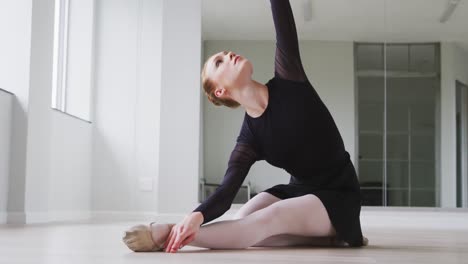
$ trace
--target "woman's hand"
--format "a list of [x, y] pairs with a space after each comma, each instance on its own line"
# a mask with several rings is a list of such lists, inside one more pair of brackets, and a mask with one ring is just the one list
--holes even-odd
[[196, 234], [199, 230], [200, 226], [203, 222], [203, 215], [199, 212], [194, 212], [185, 217], [183, 221], [173, 226], [169, 235], [164, 245], [165, 252], [169, 252], [174, 253], [181, 248], [194, 240]]

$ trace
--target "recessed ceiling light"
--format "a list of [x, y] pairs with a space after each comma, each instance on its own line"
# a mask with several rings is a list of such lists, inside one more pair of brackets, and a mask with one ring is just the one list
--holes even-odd
[[449, 0], [447, 4], [446, 8], [441, 17], [439, 21], [441, 22], [439, 23], [444, 23], [450, 18], [460, 1], [461, 0]]
[[303, 0], [302, 5], [303, 10], [304, 14], [304, 19], [307, 23], [308, 22], [312, 20], [312, 0]]

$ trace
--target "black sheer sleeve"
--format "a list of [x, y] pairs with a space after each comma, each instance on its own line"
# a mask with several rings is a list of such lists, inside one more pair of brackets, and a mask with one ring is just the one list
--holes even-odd
[[202, 224], [204, 224], [213, 220], [224, 214], [228, 210], [229, 210], [234, 199], [249, 171], [251, 166], [257, 159], [257, 155], [253, 148], [249, 145], [244, 143], [238, 142], [232, 152], [228, 163], [228, 167], [223, 180], [221, 184], [212, 195], [211, 195], [192, 212], [200, 212], [204, 215], [204, 220]]
[[289, 0], [270, 0], [272, 12], [276, 33], [276, 43], [275, 66], [275, 76], [288, 80], [299, 81], [306, 81], [307, 77], [304, 71], [300, 56], [297, 33], [294, 18]]

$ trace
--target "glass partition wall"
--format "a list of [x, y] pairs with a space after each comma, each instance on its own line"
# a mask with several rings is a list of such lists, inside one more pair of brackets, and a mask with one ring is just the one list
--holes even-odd
[[362, 205], [389, 206], [436, 206], [437, 197], [436, 182], [436, 145], [437, 99], [440, 89], [440, 45], [436, 43], [355, 43], [356, 89], [358, 101], [358, 147], [359, 151], [358, 160], [359, 179], [363, 198]]

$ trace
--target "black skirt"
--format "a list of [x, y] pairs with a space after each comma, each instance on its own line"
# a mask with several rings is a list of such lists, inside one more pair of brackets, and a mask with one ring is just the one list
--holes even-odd
[[309, 194], [316, 195], [322, 202], [327, 211], [329, 217], [338, 237], [346, 242], [352, 247], [358, 247], [363, 246], [363, 239], [360, 222], [361, 199], [360, 188], [355, 169], [350, 160], [345, 166], [332, 173], [332, 181], [327, 188], [323, 188], [319, 189], [315, 186], [299, 181], [292, 176], [289, 184], [280, 184], [272, 187], [264, 191], [284, 200], [285, 199], [297, 197]]

